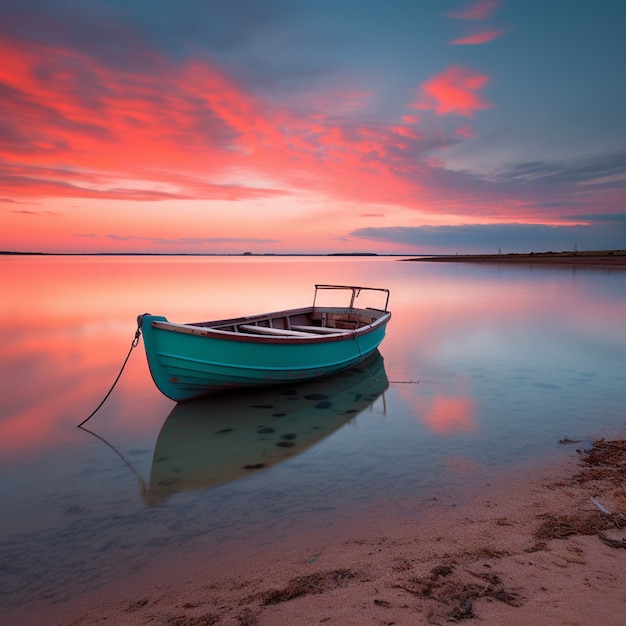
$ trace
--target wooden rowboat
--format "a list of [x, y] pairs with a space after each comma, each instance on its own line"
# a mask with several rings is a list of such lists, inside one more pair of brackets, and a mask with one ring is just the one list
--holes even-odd
[[[338, 373], [362, 361], [378, 347], [384, 338], [386, 325], [392, 315], [388, 310], [389, 290], [355, 286], [331, 285], [316, 285], [313, 305], [309, 307], [223, 320], [181, 324], [169, 322], [165, 317], [146, 314], [138, 316], [151, 375], [158, 389], [169, 398], [179, 402], [231, 389], [261, 387], [318, 378]], [[350, 295], [349, 305], [340, 307], [316, 305], [320, 290], [347, 290]], [[385, 301], [382, 308], [357, 308], [356, 299], [363, 293], [379, 292]]]

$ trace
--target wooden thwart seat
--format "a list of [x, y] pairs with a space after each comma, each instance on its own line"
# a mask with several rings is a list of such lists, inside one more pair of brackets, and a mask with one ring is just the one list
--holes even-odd
[[244, 331], [248, 333], [252, 333], [290, 337], [311, 337], [312, 333], [288, 330], [247, 324], [240, 324], [238, 327], [240, 331]]
[[291, 328], [297, 331], [301, 331], [310, 333], [321, 334], [345, 334], [351, 331], [349, 331], [342, 329], [333, 328], [317, 326], [296, 325], [292, 325]]

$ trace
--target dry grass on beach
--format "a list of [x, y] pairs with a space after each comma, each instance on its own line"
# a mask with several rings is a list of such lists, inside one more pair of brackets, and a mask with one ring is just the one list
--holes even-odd
[[219, 559], [155, 574], [154, 580], [144, 579], [88, 606], [73, 606], [54, 623], [78, 626], [89, 624], [197, 626], [216, 624], [247, 626], [275, 626], [299, 624], [396, 625], [467, 623], [533, 625], [621, 625], [626, 608], [626, 440], [596, 441], [589, 450], [582, 450], [582, 444], [565, 439], [561, 443], [572, 447], [571, 459], [562, 467], [541, 470], [543, 475], [517, 477], [484, 488], [467, 503], [452, 507], [437, 502], [417, 519], [380, 519], [342, 529], [297, 538], [280, 546], [227, 555]]

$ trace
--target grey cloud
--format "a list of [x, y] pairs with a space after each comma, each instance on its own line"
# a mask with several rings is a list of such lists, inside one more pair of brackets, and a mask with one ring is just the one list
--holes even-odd
[[617, 225], [626, 224], [626, 212], [624, 213], [614, 213], [592, 214], [586, 214], [574, 216], [569, 216], [564, 219], [576, 220], [580, 221], [582, 220], [590, 222], [609, 223], [613, 223]]
[[510, 183], [514, 182], [552, 185], [559, 184], [573, 184], [590, 183], [607, 178], [624, 176], [624, 180], [609, 180], [604, 183], [596, 183], [612, 186], [622, 187], [626, 186], [626, 153], [611, 153], [555, 162], [540, 161], [524, 162], [511, 165], [496, 172], [490, 177], [494, 182]]
[[490, 253], [500, 249], [507, 252], [554, 251], [573, 249], [574, 245], [581, 249], [617, 249], [624, 248], [626, 243], [626, 225], [616, 229], [614, 224], [605, 224], [590, 226], [579, 225], [565, 226], [550, 226], [538, 224], [494, 224], [484, 225], [469, 224], [454, 226], [430, 226], [410, 227], [362, 228], [350, 232], [351, 237], [404, 245], [408, 247], [453, 252], [479, 252]]

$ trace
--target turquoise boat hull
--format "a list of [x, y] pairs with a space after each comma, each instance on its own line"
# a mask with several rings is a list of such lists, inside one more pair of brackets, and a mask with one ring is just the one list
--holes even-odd
[[238, 388], [255, 388], [329, 376], [345, 370], [362, 361], [379, 346], [385, 335], [386, 325], [392, 315], [388, 311], [373, 309], [311, 307], [250, 317], [191, 324], [171, 324], [165, 317], [146, 314], [139, 317], [147, 359], [153, 380], [162, 393], [176, 402], [186, 401], [206, 395]]

